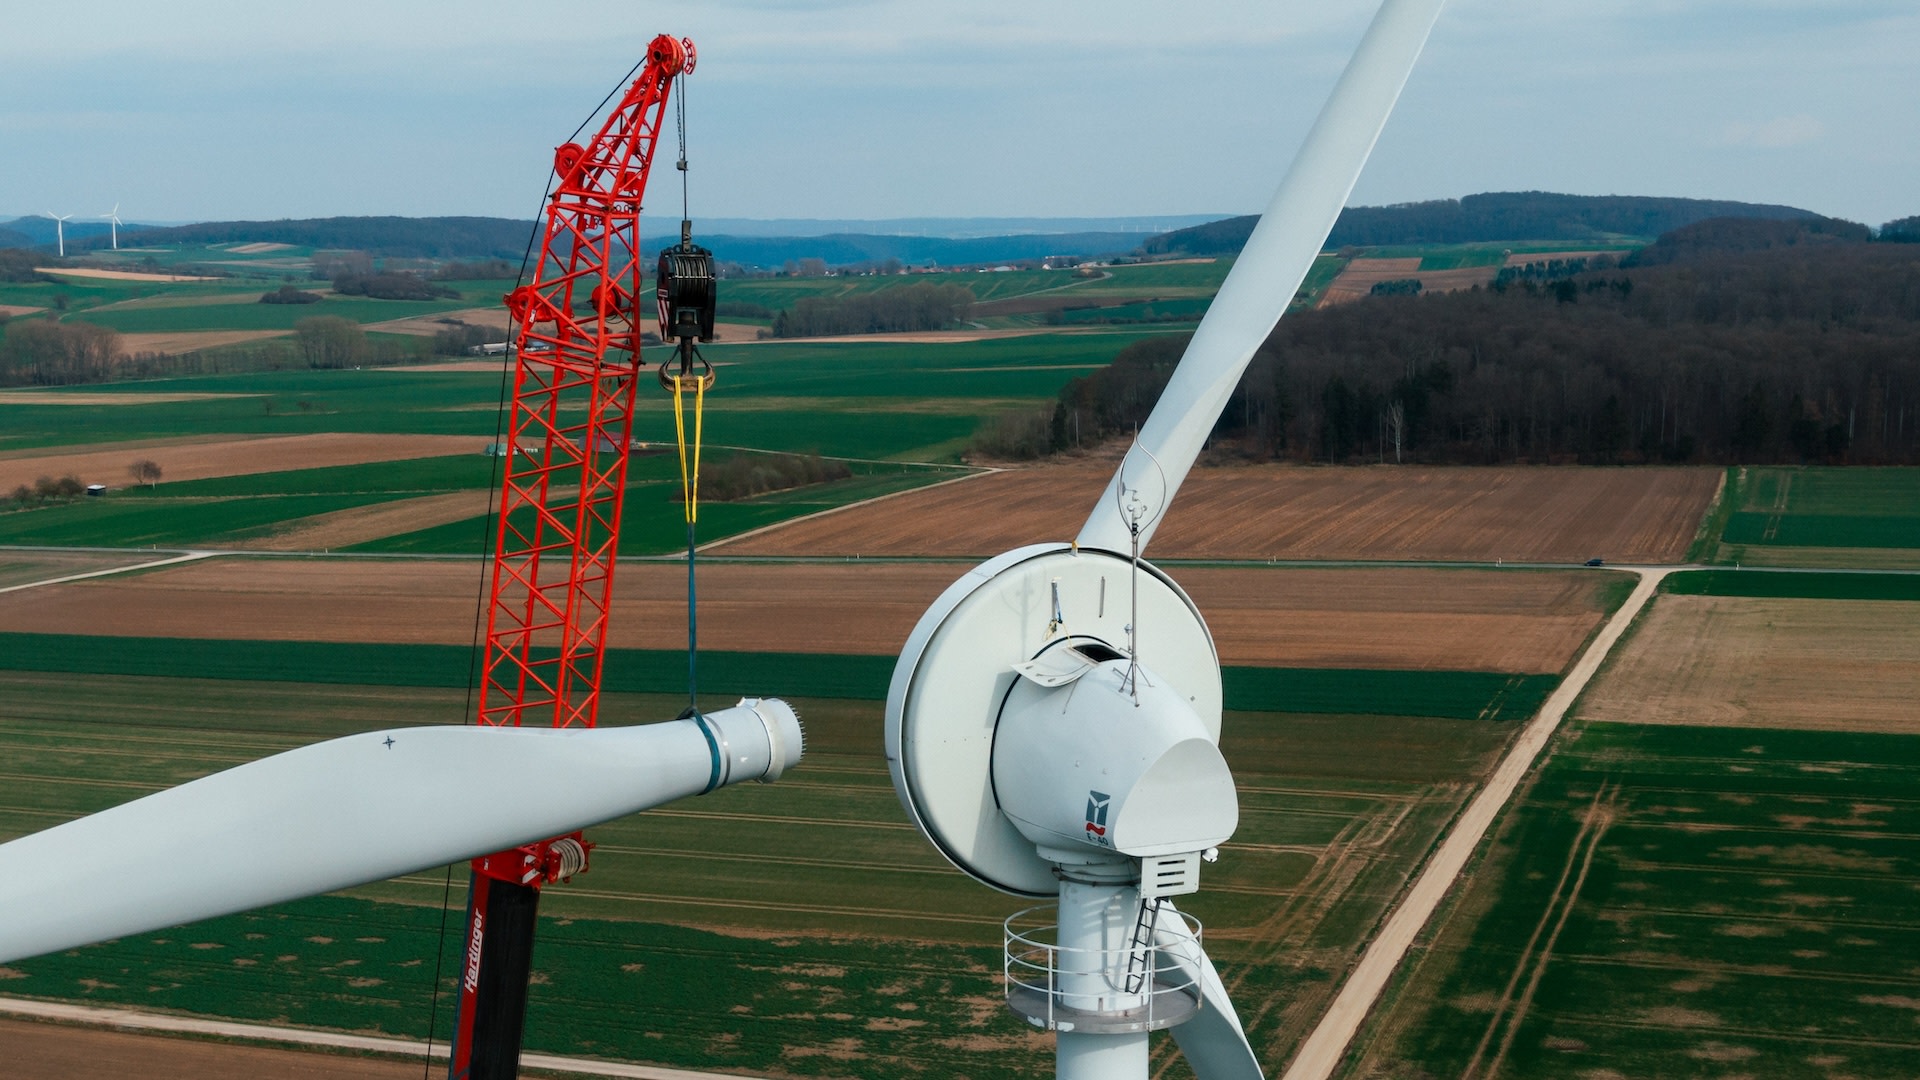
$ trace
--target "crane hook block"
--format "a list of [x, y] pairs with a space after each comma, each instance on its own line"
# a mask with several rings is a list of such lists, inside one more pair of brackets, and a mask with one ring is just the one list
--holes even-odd
[[661, 251], [657, 269], [658, 316], [661, 337], [666, 340], [712, 340], [717, 299], [717, 283], [711, 251], [692, 243], [689, 230], [683, 228], [681, 244]]

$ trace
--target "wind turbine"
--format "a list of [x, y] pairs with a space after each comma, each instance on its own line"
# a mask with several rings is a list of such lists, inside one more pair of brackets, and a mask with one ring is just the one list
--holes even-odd
[[56, 226], [58, 249], [58, 254], [64, 258], [64, 222], [72, 217], [72, 214], [64, 215], [56, 215], [47, 210], [44, 215], [56, 221]]
[[1198, 891], [1201, 863], [1212, 861], [1237, 826], [1237, 794], [1219, 745], [1222, 699], [1219, 659], [1201, 613], [1170, 576], [1140, 558], [1248, 363], [1298, 289], [1341, 211], [1445, 0], [1385, 0], [1286, 176], [1209, 309], [1155, 408], [1073, 543], [1043, 543], [1012, 550], [977, 567], [942, 593], [916, 626], [896, 664], [884, 724], [890, 771], [903, 806], [928, 840], [960, 870], [999, 891], [1052, 902], [1009, 917], [1003, 938], [1007, 1001], [1012, 1012], [1056, 1034], [1056, 1075], [1064, 1080], [1145, 1080], [1149, 1031], [1169, 1028], [1200, 1080], [1253, 1080], [1263, 1073], [1218, 974], [1201, 946], [1201, 926], [1168, 898]]
[[117, 252], [117, 227], [123, 223], [117, 214], [119, 203], [116, 203], [110, 212], [97, 216], [110, 220], [111, 248]]

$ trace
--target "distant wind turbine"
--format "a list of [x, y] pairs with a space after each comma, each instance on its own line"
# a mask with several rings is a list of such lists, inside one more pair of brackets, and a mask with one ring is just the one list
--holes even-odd
[[123, 223], [117, 214], [119, 204], [117, 202], [110, 212], [98, 216], [110, 220], [110, 228], [112, 249], [117, 251], [117, 226]]
[[64, 222], [73, 216], [72, 214], [64, 215], [56, 215], [47, 210], [44, 215], [56, 221], [56, 225], [58, 248], [58, 254], [64, 258]]

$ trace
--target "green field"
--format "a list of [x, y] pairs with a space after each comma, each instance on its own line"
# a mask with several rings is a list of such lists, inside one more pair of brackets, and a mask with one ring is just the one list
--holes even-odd
[[386, 300], [331, 296], [312, 304], [259, 304], [257, 292], [237, 297], [233, 303], [182, 305], [130, 305], [80, 312], [73, 317], [126, 333], [176, 332], [207, 330], [292, 330], [298, 320], [318, 316], [343, 317], [360, 324], [434, 314], [474, 306], [463, 298], [428, 301]]
[[[1042, 335], [937, 345], [783, 343], [710, 347], [723, 379], [708, 404], [704, 435], [711, 463], [741, 447], [848, 458], [856, 475], [844, 480], [705, 507], [700, 537], [707, 540], [957, 475], [954, 471], [888, 463], [954, 464], [984, 418], [1051, 398], [1065, 381], [1108, 362], [1138, 331], [1065, 336]], [[294, 434], [339, 432], [467, 435], [478, 449], [496, 438], [502, 376], [487, 371], [375, 370], [265, 372], [201, 376], [35, 392], [45, 404], [0, 404], [0, 450], [17, 451], [180, 436]], [[489, 486], [492, 465], [476, 452], [471, 459], [340, 468], [186, 483], [163, 482], [154, 491], [116, 490], [104, 499], [0, 512], [0, 543], [120, 546], [222, 544], [261, 539], [308, 516], [408, 497]], [[658, 554], [683, 545], [672, 454], [636, 457], [623, 554]], [[366, 551], [470, 554], [483, 527], [477, 518], [364, 544]], [[671, 399], [649, 390], [636, 402], [635, 437], [672, 446]], [[204, 400], [125, 404], [57, 405], [65, 396], [157, 393], [219, 394]], [[167, 467], [165, 449], [142, 453]]]
[[[467, 686], [472, 651], [453, 645], [153, 638], [54, 634], [0, 633], [0, 670], [128, 676], [171, 675], [198, 679], [263, 680], [448, 688]], [[1558, 680], [1552, 676], [1473, 672], [1228, 667], [1223, 672], [1226, 708], [1245, 711], [1362, 716], [1420, 716], [1453, 720], [1518, 721], [1535, 711]], [[731, 652], [707, 649], [700, 654], [701, 688], [718, 695], [766, 693], [773, 684], [794, 695], [878, 701], [884, 699], [894, 663], [892, 656]], [[608, 691], [669, 694], [685, 691], [685, 652], [609, 649], [603, 684]]]
[[[1074, 374], [1104, 365], [1140, 332], [1122, 331], [1102, 334], [1029, 336], [937, 345], [778, 343], [709, 346], [706, 355], [722, 366], [719, 386], [708, 400], [707, 443], [873, 458], [956, 460], [960, 444], [983, 415], [1050, 397]], [[466, 434], [488, 442], [494, 437], [502, 376], [488, 371], [376, 370], [304, 370], [174, 378], [73, 388], [83, 394], [203, 393], [235, 396], [199, 401], [120, 405], [0, 404], [0, 447], [9, 450], [184, 435], [343, 432]], [[642, 440], [672, 441], [671, 397], [645, 390], [637, 401], [635, 435]]]
[[1671, 574], [1662, 581], [1661, 591], [1685, 595], [1826, 599], [1868, 601], [1920, 601], [1920, 575], [1862, 572], [1703, 570]]
[[1713, 561], [1722, 564], [1900, 567], [1920, 565], [1920, 469], [1897, 467], [1800, 467], [1730, 469], [1726, 522], [1713, 549]]
[[[113, 490], [103, 497], [0, 512], [0, 544], [93, 547], [173, 547], [242, 545], [281, 534], [319, 515], [352, 508], [461, 491], [481, 491], [498, 485], [497, 461], [477, 453], [463, 456], [255, 474]], [[848, 478], [724, 502], [708, 500], [701, 507], [699, 540], [707, 542], [784, 520], [962, 475], [958, 470], [856, 462]], [[657, 555], [685, 548], [677, 456], [660, 452], [632, 458], [620, 550], [622, 555]], [[476, 515], [433, 527], [348, 545], [344, 550], [390, 553], [474, 555], [493, 542], [492, 516]], [[709, 453], [708, 462], [725, 461], [734, 451]]]
[[1920, 739], [1894, 735], [1597, 724], [1563, 734], [1538, 778], [1502, 822], [1495, 845], [1428, 951], [1417, 956], [1384, 1029], [1377, 1031], [1358, 1069], [1363, 1075], [1503, 1077], [1750, 1075], [1781, 1078], [1910, 1075], [1919, 1051], [1920, 929], [1912, 919], [1914, 891], [1920, 887]]
[[[966, 882], [947, 867], [901, 815], [881, 756], [878, 701], [800, 698], [810, 743], [804, 765], [774, 786], [747, 785], [597, 828], [594, 870], [545, 896], [528, 1049], [814, 1075], [897, 1077], [905, 1068], [942, 1076], [1050, 1075], [1049, 1048], [999, 1006], [998, 922], [1021, 903]], [[1192, 903], [1265, 1061], [1276, 1068], [1304, 1032], [1301, 1004], [1322, 1001], [1404, 880], [1513, 732], [1514, 724], [1435, 718], [1232, 712], [1223, 745], [1241, 786], [1242, 826]], [[446, 872], [434, 870], [350, 892], [13, 964], [7, 993], [418, 1036], [425, 1034], [436, 958], [457, 947], [463, 882], [455, 878], [447, 937], [440, 931]], [[0, 735], [10, 784], [0, 806], [0, 837], [32, 830], [314, 738], [398, 724], [457, 722], [465, 713], [463, 688], [33, 672], [0, 672]], [[602, 710], [609, 724], [672, 716], [684, 698], [612, 692]], [[761, 660], [761, 680], [790, 679]], [[165, 663], [163, 642], [146, 653]]]
[[1623, 255], [1651, 243], [1651, 238], [1616, 237], [1608, 240], [1529, 240], [1480, 242], [1464, 244], [1420, 244], [1375, 246], [1352, 249], [1355, 256], [1367, 258], [1420, 258], [1422, 271], [1502, 266], [1509, 255], [1548, 255], [1570, 251], [1608, 251]]

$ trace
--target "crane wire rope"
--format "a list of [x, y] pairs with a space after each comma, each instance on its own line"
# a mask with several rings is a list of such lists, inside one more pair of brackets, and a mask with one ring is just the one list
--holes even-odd
[[[514, 452], [507, 426], [508, 375], [518, 361], [510, 352], [501, 370], [496, 409], [495, 455], [491, 458], [486, 512], [481, 519], [482, 541], [468, 674], [462, 716], [462, 725], [478, 723], [473, 708], [481, 649], [481, 628], [484, 617], [488, 569], [487, 544], [493, 537], [492, 521], [499, 484], [500, 462]], [[447, 925], [454, 865], [450, 863], [445, 871], [429, 1017], [423, 1057], [423, 1080], [430, 1080], [434, 1062], [432, 1051], [441, 996]], [[580, 123], [566, 141], [572, 143], [622, 89], [629, 84], [647, 61], [643, 56]], [[545, 237], [540, 215], [536, 215], [515, 280], [515, 293], [525, 281], [534, 246]], [[550, 169], [539, 205], [544, 208], [552, 192], [556, 174]], [[510, 347], [515, 338], [511, 309], [505, 338]]]
[[[675, 358], [679, 360], [679, 372], [668, 373], [663, 363], [660, 380], [671, 390], [682, 486], [687, 545], [688, 706], [681, 718], [695, 720], [710, 750], [711, 772], [704, 794], [717, 788], [723, 780], [723, 767], [729, 756], [718, 736], [699, 709], [698, 698], [697, 539], [698, 483], [703, 430], [705, 392], [714, 382], [712, 369], [698, 353], [690, 337], [678, 339]], [[689, 243], [689, 192], [686, 126], [686, 79], [684, 70], [678, 75], [675, 107], [678, 147], [676, 166], [682, 182], [682, 245]], [[685, 398], [690, 387], [694, 398], [691, 448], [687, 436]], [[693, 361], [698, 358], [704, 370], [693, 373]]]

